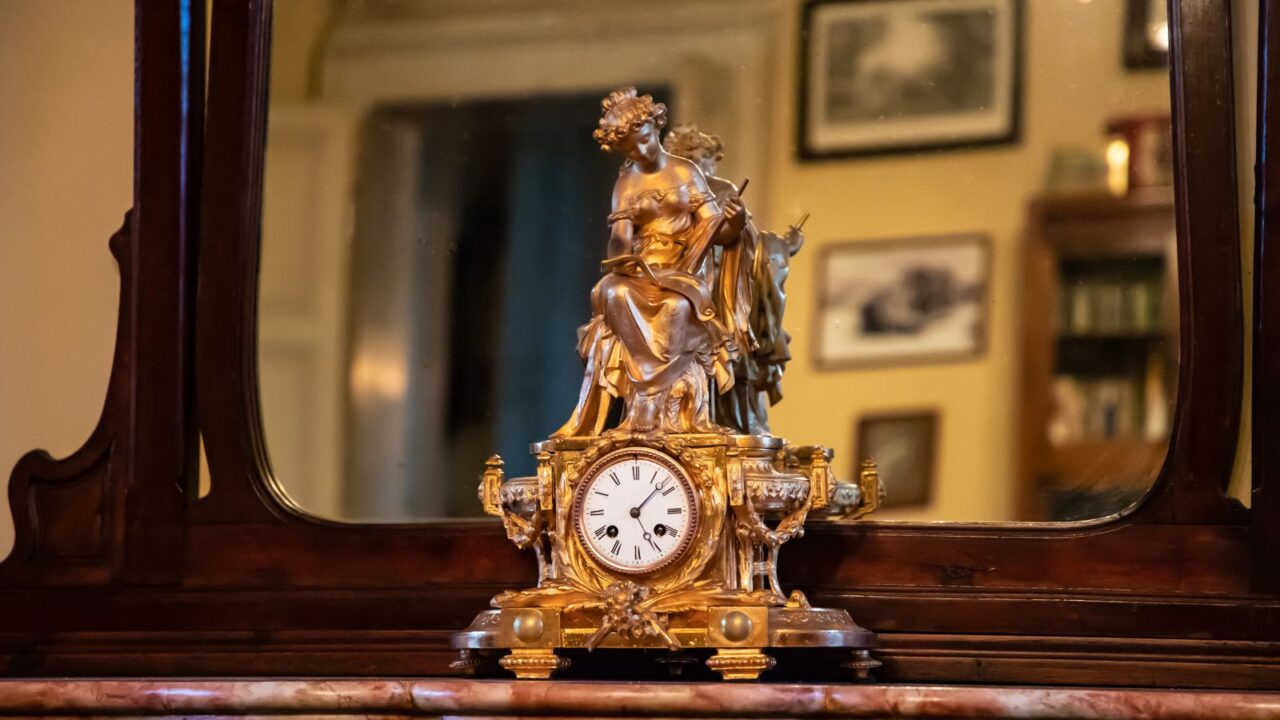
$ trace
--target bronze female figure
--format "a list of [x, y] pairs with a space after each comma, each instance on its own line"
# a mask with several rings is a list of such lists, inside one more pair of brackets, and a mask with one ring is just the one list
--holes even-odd
[[592, 134], [602, 148], [625, 156], [613, 193], [606, 273], [592, 291], [593, 318], [579, 330], [579, 352], [586, 362], [584, 381], [573, 414], [554, 437], [600, 435], [613, 398], [623, 399], [625, 410], [619, 432], [725, 432], [711, 420], [711, 379], [720, 393], [734, 387], [733, 363], [751, 344], [746, 303], [732, 301], [741, 293], [716, 291], [739, 282], [739, 278], [715, 278], [718, 269], [745, 267], [745, 263], [715, 262], [713, 245], [725, 245], [721, 255], [731, 259], [741, 252], [739, 240], [747, 217], [736, 195], [718, 202], [701, 170], [692, 162], [664, 151], [658, 136], [666, 121], [666, 107], [631, 87], [612, 92], [603, 102], [599, 128]]

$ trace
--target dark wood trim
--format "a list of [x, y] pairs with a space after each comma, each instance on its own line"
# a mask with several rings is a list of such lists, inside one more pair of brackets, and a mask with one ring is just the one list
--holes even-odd
[[[1160, 478], [1137, 513], [1147, 522], [1202, 523], [1247, 523], [1245, 509], [1226, 494], [1235, 457], [1243, 376], [1243, 323], [1233, 319], [1243, 317], [1236, 187], [1232, 45], [1229, 5], [1226, 0], [1176, 0], [1171, 3], [1171, 71], [1179, 289], [1181, 298], [1178, 398], [1171, 435], [1170, 454]], [[1206, 346], [1206, 331], [1214, 337]]]
[[[379, 676], [390, 677], [446, 675], [457, 653], [449, 649], [447, 631], [363, 631], [275, 633], [269, 643], [249, 632], [151, 633], [110, 632], [68, 633], [53, 640], [30, 634], [0, 635], [0, 663], [18, 676], [127, 677], [167, 675], [188, 676]], [[961, 643], [949, 635], [882, 633], [878, 655], [885, 664], [878, 677], [884, 682], [947, 683], [962, 677], [970, 681], [1019, 685], [1082, 685], [1112, 687], [1272, 689], [1280, 686], [1279, 644], [1272, 642], [1199, 640], [1179, 641], [1085, 637], [1067, 639], [1041, 636], [967, 635]], [[786, 678], [846, 682], [835, 661], [821, 665], [784, 657]], [[593, 678], [634, 679], [633, 672], [652, 672], [652, 668], [602, 668], [597, 664]], [[40, 646], [39, 655], [28, 651]]]
[[132, 338], [132, 435], [121, 453], [129, 470], [125, 493], [122, 580], [135, 583], [171, 583], [181, 576], [185, 494], [194, 491], [198, 466], [192, 328], [195, 312], [196, 231], [198, 226], [204, 104], [204, 6], [197, 0], [140, 4], [136, 12], [138, 77], [135, 125], [135, 252], [131, 255], [136, 300]]
[[1252, 410], [1252, 511], [1254, 542], [1253, 553], [1258, 590], [1280, 593], [1280, 258], [1275, 257], [1280, 251], [1280, 56], [1280, 0], [1261, 0], [1259, 11], [1259, 57], [1256, 149], [1257, 165], [1255, 172], [1254, 283]]
[[[123, 264], [120, 338], [103, 420], [84, 448], [63, 462], [32, 454], [19, 463], [11, 486], [18, 517], [18, 551], [0, 567], [0, 654], [10, 674], [285, 674], [296, 673], [391, 674], [445, 672], [442, 637], [465, 624], [496, 590], [531, 584], [534, 559], [513, 549], [496, 522], [464, 521], [415, 525], [351, 525], [314, 519], [294, 509], [271, 477], [258, 404], [255, 332], [270, 6], [266, 0], [220, 0], [213, 5], [208, 110], [201, 148], [196, 82], [190, 49], [203, 47], [197, 22], [186, 44], [176, 41], [187, 5], [139, 2], [139, 192], [132, 226], [112, 244]], [[1267, 643], [1279, 642], [1277, 597], [1257, 592], [1276, 571], [1249, 559], [1260, 531], [1226, 492], [1236, 448], [1242, 369], [1242, 314], [1234, 168], [1229, 0], [1178, 0], [1173, 15], [1173, 79], [1182, 360], [1170, 452], [1160, 477], [1142, 504], [1131, 513], [1084, 524], [816, 524], [783, 554], [784, 584], [804, 588], [816, 602], [844, 608], [884, 637], [888, 678], [1150, 684], [1156, 656], [1170, 683], [1242, 688], [1275, 682], [1280, 662]], [[207, 498], [190, 497], [189, 348], [195, 344], [195, 384], [213, 484]], [[197, 280], [195, 328], [191, 324], [191, 281]], [[1101, 656], [1097, 670], [1082, 669], [1092, 653]]]
[[[279, 505], [270, 494], [269, 468], [261, 430], [261, 414], [258, 403], [256, 323], [244, 324], [243, 318], [257, 316], [257, 276], [260, 256], [261, 206], [267, 114], [271, 0], [242, 0], [215, 3], [212, 8], [206, 153], [219, 160], [205, 168], [197, 327], [198, 389], [202, 432], [211, 476], [210, 493], [193, 507], [193, 520], [266, 520], [273, 516], [268, 508]], [[232, 427], [211, 419], [238, 415], [243, 420]]]
[[[301, 590], [288, 593], [224, 590], [212, 605], [205, 591], [146, 589], [124, 592], [70, 589], [46, 593], [47, 613], [28, 627], [0, 632], [0, 664], [12, 675], [93, 675], [97, 676], [178, 675], [444, 675], [456, 654], [448, 648], [449, 629], [417, 627], [425, 617], [446, 622], [470, 620], [463, 607], [487, 598], [498, 586], [469, 586], [449, 590], [378, 592], [370, 596], [338, 590]], [[866, 620], [882, 625], [880, 654], [887, 664], [881, 679], [894, 682], [977, 681], [1029, 684], [1087, 683], [1092, 685], [1263, 688], [1280, 688], [1280, 629], [1275, 620], [1280, 603], [1241, 596], [1171, 602], [1161, 597], [1099, 597], [1066, 601], [1052, 595], [988, 594], [982, 597], [990, 611], [984, 622], [957, 633], [944, 621], [948, 605], [964, 598], [965, 592], [912, 594], [897, 590], [849, 594], [815, 593], [813, 598], [831, 607], [858, 607]], [[1071, 618], [1074, 629], [1066, 633], [1041, 633], [1054, 616]], [[1185, 638], [1165, 638], [1168, 624], [1190, 619]], [[834, 680], [836, 664], [798, 660]], [[107, 622], [76, 612], [89, 604], [114, 620]], [[312, 627], [297, 630], [296, 609], [306, 607]], [[199, 630], [190, 630], [192, 614], [209, 614]], [[30, 612], [11, 601], [0, 603], [2, 612]], [[136, 624], [141, 609], [154, 611], [146, 626]], [[909, 623], [920, 629], [905, 633], [894, 626]]]

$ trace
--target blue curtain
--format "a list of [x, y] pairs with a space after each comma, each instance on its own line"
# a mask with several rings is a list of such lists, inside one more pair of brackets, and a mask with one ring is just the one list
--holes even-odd
[[580, 122], [565, 123], [566, 118], [595, 119], [597, 100], [577, 98], [527, 105], [515, 134], [509, 187], [510, 207], [507, 252], [502, 264], [502, 302], [500, 330], [495, 348], [498, 353], [494, 440], [511, 476], [532, 474], [535, 464], [528, 450], [530, 442], [545, 438], [569, 417], [582, 380], [583, 364], [576, 351], [577, 328], [590, 318], [589, 292], [599, 276], [599, 263], [605, 254], [610, 196], [617, 162], [600, 151], [590, 137], [591, 125]]

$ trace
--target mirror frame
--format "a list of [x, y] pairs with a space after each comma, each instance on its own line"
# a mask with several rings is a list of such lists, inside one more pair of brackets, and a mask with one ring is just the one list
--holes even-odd
[[[213, 3], [208, 95], [204, 95], [203, 19], [186, 4], [137, 1], [136, 204], [110, 245], [122, 268], [120, 318], [114, 364], [101, 420], [84, 446], [65, 460], [31, 452], [15, 467], [9, 489], [17, 527], [16, 551], [0, 566], [0, 653], [12, 674], [128, 675], [448, 674], [448, 633], [466, 625], [496, 591], [532, 583], [534, 562], [507, 542], [496, 521], [459, 521], [398, 525], [352, 525], [312, 518], [291, 504], [269, 471], [262, 433], [257, 377], [256, 309], [271, 10], [270, 0], [217, 0]], [[1171, 0], [1171, 61], [1181, 322], [1178, 391], [1168, 459], [1143, 502], [1127, 513], [1079, 524], [817, 523], [783, 555], [784, 585], [803, 587], [817, 605], [843, 608], [881, 637], [884, 680], [1256, 688], [1280, 686], [1280, 611], [1273, 537], [1280, 518], [1274, 491], [1249, 511], [1227, 496], [1237, 448], [1243, 375], [1243, 317], [1235, 164], [1229, 0]], [[1262, 281], [1280, 277], [1280, 269], [1259, 271], [1258, 338], [1280, 337]], [[1275, 212], [1278, 159], [1266, 143], [1267, 208]], [[206, 447], [212, 490], [199, 497], [197, 432]], [[1280, 427], [1280, 410], [1254, 429]], [[1275, 126], [1273, 104], [1259, 127]], [[1265, 361], [1280, 353], [1260, 344]]]
[[1257, 589], [1280, 594], [1280, 443], [1275, 442], [1280, 435], [1280, 258], [1276, 257], [1280, 244], [1280, 0], [1260, 0], [1258, 84], [1256, 142], [1256, 186], [1253, 201], [1254, 216], [1252, 377], [1251, 432], [1252, 467], [1251, 504], [1253, 547], [1253, 561], [1258, 578]]

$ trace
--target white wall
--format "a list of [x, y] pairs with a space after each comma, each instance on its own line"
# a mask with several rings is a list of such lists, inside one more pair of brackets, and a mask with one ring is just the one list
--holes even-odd
[[[75, 450], [88, 437], [101, 411], [113, 349], [119, 283], [106, 240], [119, 226], [132, 197], [133, 3], [129, 0], [5, 0], [0, 3], [0, 478], [5, 488], [11, 468], [25, 451], [40, 447], [60, 458]], [[0, 558], [12, 547], [12, 526], [6, 491], [0, 494]]]

